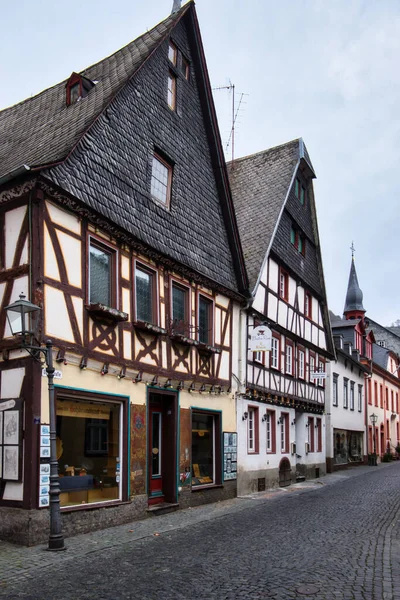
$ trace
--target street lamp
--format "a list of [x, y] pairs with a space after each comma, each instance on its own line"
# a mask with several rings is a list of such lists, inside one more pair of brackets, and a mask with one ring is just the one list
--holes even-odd
[[56, 446], [56, 422], [54, 388], [54, 371], [51, 339], [47, 340], [45, 348], [39, 345], [35, 345], [35, 333], [41, 308], [26, 300], [25, 295], [21, 293], [18, 300], [5, 308], [11, 334], [20, 338], [21, 346], [36, 360], [40, 363], [40, 354], [43, 353], [46, 364], [46, 372], [48, 381], [50, 419], [50, 528], [48, 550], [56, 551], [65, 549], [62, 531], [60, 508], [60, 492]]
[[373, 428], [373, 447], [372, 466], [377, 466], [376, 447], [375, 428], [376, 423], [378, 419], [378, 415], [372, 414], [371, 413], [370, 418]]

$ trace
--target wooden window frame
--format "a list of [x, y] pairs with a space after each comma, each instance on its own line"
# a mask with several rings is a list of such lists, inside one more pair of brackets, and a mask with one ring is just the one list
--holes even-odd
[[289, 413], [282, 413], [281, 411], [280, 417], [281, 421], [280, 426], [280, 446], [281, 454], [289, 454]]
[[309, 291], [305, 291], [304, 300], [304, 314], [307, 319], [312, 320], [312, 296]]
[[91, 306], [99, 303], [91, 300], [90, 293], [90, 249], [92, 246], [111, 256], [110, 291], [110, 295], [111, 303], [109, 308], [113, 308], [118, 309], [118, 302], [119, 298], [118, 291], [118, 249], [114, 246], [102, 238], [93, 234], [92, 232], [88, 232], [87, 239], [87, 304]]
[[153, 165], [155, 160], [162, 164], [167, 169], [168, 173], [168, 177], [166, 195], [166, 201], [164, 202], [155, 196], [151, 192], [151, 186], [150, 191], [152, 199], [160, 205], [165, 207], [169, 209], [171, 201], [172, 181], [173, 166], [168, 160], [164, 158], [156, 151], [153, 152], [152, 160], [151, 179], [151, 184], [153, 179]]
[[392, 388], [391, 390], [391, 395], [390, 393], [391, 399], [391, 412], [394, 413], [394, 392]]
[[[309, 350], [308, 371], [308, 379], [311, 384], [315, 386], [317, 384], [317, 380], [311, 377], [312, 372], [315, 372], [316, 366], [316, 355], [314, 351]], [[314, 367], [312, 370], [312, 360], [313, 362]]]
[[344, 409], [348, 409], [349, 395], [349, 389], [348, 382], [349, 384], [349, 379], [344, 377], [343, 380], [343, 407]]
[[[210, 296], [202, 292], [198, 292], [197, 297], [197, 309], [196, 313], [197, 335], [197, 339], [200, 344], [205, 344], [213, 347], [214, 339], [214, 334], [215, 312], [215, 304], [214, 299]], [[209, 333], [208, 342], [204, 342], [200, 340], [200, 303], [201, 299], [206, 300], [209, 304], [209, 313], [210, 325]]]
[[[168, 59], [170, 63], [176, 67], [177, 65], [178, 50], [176, 44], [171, 40], [169, 40], [168, 53]], [[173, 59], [171, 59], [170, 55], [170, 51], [174, 52], [173, 53]]]
[[322, 452], [322, 419], [317, 417], [316, 418], [316, 432], [317, 438], [316, 451], [318, 452]]
[[[199, 484], [193, 485], [192, 491], [219, 486], [223, 485], [223, 475], [222, 464], [223, 460], [222, 447], [222, 415], [221, 411], [217, 410], [197, 408], [191, 408], [191, 415], [190, 419], [191, 425], [191, 436], [193, 431], [193, 415], [200, 414], [213, 417], [213, 431], [214, 435], [213, 440], [214, 464], [213, 463], [214, 471], [214, 477], [215, 479], [213, 483]], [[191, 460], [191, 472], [193, 468], [192, 459]], [[192, 446], [192, 437], [191, 439], [191, 448]]]
[[387, 386], [385, 386], [385, 409], [388, 410], [389, 410], [389, 390]]
[[[378, 407], [379, 400], [378, 395], [378, 385], [377, 381], [374, 381], [374, 403], [375, 407]], [[371, 403], [372, 405], [372, 402]]]
[[314, 417], [308, 417], [308, 434], [309, 452], [314, 454], [315, 450], [315, 440], [314, 421]]
[[[285, 301], [288, 302], [289, 296], [289, 276], [287, 272], [281, 266], [279, 269], [278, 293], [280, 298]], [[282, 280], [282, 276], [283, 278], [283, 294], [282, 291], [282, 285], [281, 287]]]
[[[324, 359], [319, 358], [318, 363], [318, 372], [326, 372], [326, 363]], [[318, 379], [317, 384], [320, 387], [324, 388], [325, 386], [325, 380], [323, 379]], [[322, 370], [321, 368], [322, 366]]]
[[255, 352], [253, 352], [253, 362], [254, 362], [261, 365], [265, 365], [265, 352], [257, 351]]
[[362, 412], [362, 394], [363, 386], [362, 384], [358, 384], [358, 394], [357, 398], [358, 404], [358, 412]]
[[296, 178], [295, 181], [295, 186], [294, 191], [296, 198], [298, 198], [299, 199], [301, 183], [299, 178]]
[[[302, 380], [306, 380], [306, 355], [305, 348], [301, 346], [302, 347], [298, 346], [297, 366], [298, 370], [298, 378]], [[303, 356], [302, 375], [301, 373], [300, 364], [301, 366], [300, 356], [302, 355]]]
[[[167, 100], [168, 106], [174, 113], [177, 109], [177, 78], [175, 74], [169, 69], [168, 75], [167, 90]], [[171, 88], [170, 85], [170, 80], [171, 82]], [[171, 97], [171, 103], [170, 100], [170, 95]]]
[[[171, 277], [170, 282], [170, 313], [171, 331], [178, 335], [182, 335], [189, 338], [193, 338], [193, 333], [191, 325], [191, 288], [180, 281]], [[173, 292], [174, 288], [178, 288], [185, 292], [185, 318], [184, 323], [187, 323], [187, 328], [180, 332], [178, 326], [175, 331], [173, 325], [175, 321], [173, 311]]]
[[[294, 343], [286, 338], [285, 349], [285, 373], [288, 375], [293, 376], [294, 374]], [[291, 359], [290, 362], [290, 370], [288, 370], [288, 349], [290, 348]]]
[[[270, 355], [270, 368], [273, 369], [280, 371], [281, 369], [281, 337], [278, 333], [272, 332], [272, 343]], [[276, 340], [277, 346], [277, 365], [273, 364], [274, 350], [274, 340]]]
[[190, 62], [182, 53], [181, 56], [181, 71], [186, 81], [189, 81], [190, 77]]
[[[276, 411], [272, 410], [266, 410], [267, 417], [266, 426], [266, 450], [267, 454], [276, 454]], [[270, 434], [271, 446], [268, 450], [268, 420], [269, 419]]]
[[133, 284], [134, 288], [133, 299], [133, 307], [134, 323], [143, 323], [145, 322], [138, 319], [137, 310], [137, 299], [136, 276], [137, 269], [148, 274], [152, 277], [152, 317], [153, 321], [151, 325], [159, 326], [160, 320], [160, 316], [158, 276], [158, 270], [142, 261], [139, 259], [135, 259], [133, 267]]
[[354, 411], [355, 407], [355, 383], [354, 381], [350, 381], [350, 388], [349, 405], [350, 411]]
[[[291, 226], [291, 230], [290, 239], [291, 243], [298, 252], [304, 256], [305, 256], [305, 252], [306, 240], [305, 235], [301, 232], [300, 232], [298, 228], [293, 225]], [[300, 240], [301, 242], [301, 249], [300, 246]], [[294, 238], [293, 240], [292, 242], [292, 238]]]
[[305, 186], [301, 184], [300, 187], [299, 201], [302, 206], [305, 207], [306, 205], [306, 188]]
[[333, 379], [332, 398], [332, 405], [337, 407], [338, 405], [338, 391], [339, 379], [339, 375], [335, 373], [333, 373]]
[[[259, 454], [259, 406], [249, 405], [247, 408], [248, 415], [247, 422], [247, 450], [248, 454]], [[253, 426], [253, 437], [252, 441], [253, 443], [253, 447], [250, 446], [250, 422]]]

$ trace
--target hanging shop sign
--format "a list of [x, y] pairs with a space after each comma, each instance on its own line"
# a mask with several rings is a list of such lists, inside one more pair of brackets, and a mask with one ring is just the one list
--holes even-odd
[[249, 343], [249, 349], [254, 352], [263, 352], [271, 350], [272, 340], [272, 333], [270, 328], [262, 325], [254, 328], [251, 333]]
[[326, 372], [314, 372], [312, 373], [311, 374], [311, 379], [319, 380], [323, 380], [326, 379]]

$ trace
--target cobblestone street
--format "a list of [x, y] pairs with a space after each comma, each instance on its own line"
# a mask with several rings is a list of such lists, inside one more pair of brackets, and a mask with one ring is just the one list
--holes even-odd
[[362, 467], [282, 489], [179, 512], [69, 539], [67, 552], [55, 554], [45, 552], [43, 547], [21, 548], [0, 542], [0, 598], [11, 600], [18, 598], [37, 600], [133, 599], [138, 600], [237, 600], [312, 598], [319, 600], [343, 599], [384, 600], [400, 600], [400, 462], [376, 467]]

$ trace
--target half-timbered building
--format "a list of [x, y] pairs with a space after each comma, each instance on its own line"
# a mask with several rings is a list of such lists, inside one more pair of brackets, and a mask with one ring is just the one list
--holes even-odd
[[[232, 162], [228, 166], [232, 192], [252, 295], [249, 307], [242, 319], [243, 351], [240, 372], [236, 374], [239, 385], [237, 400], [239, 439], [238, 493], [246, 493], [274, 485], [287, 485], [296, 478], [313, 477], [325, 474], [324, 410], [325, 406], [325, 362], [334, 356], [323, 274], [312, 180], [316, 176], [302, 138], [288, 143]], [[246, 351], [252, 330], [258, 325], [264, 325], [272, 330], [271, 350], [266, 352]]]
[[[7, 399], [14, 399], [12, 415], [2, 410], [0, 446], [0, 536], [29, 544], [47, 536], [49, 408], [46, 373], [11, 337], [3, 309], [23, 294], [41, 309], [35, 341], [43, 344], [50, 337], [55, 347], [56, 381], [57, 448], [64, 529], [67, 534], [126, 521], [158, 508], [188, 506], [236, 495], [236, 411], [230, 388], [232, 364], [239, 359], [234, 323], [248, 286], [194, 3], [190, 1], [148, 32], [118, 52], [36, 96], [0, 112], [0, 408], [7, 408]], [[4, 428], [13, 416], [17, 431]]]

